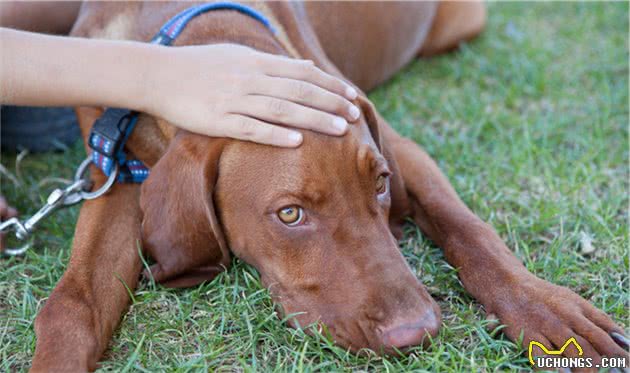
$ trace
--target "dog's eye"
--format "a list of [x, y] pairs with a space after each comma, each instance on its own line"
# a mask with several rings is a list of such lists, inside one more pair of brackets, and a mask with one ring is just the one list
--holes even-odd
[[377, 179], [376, 180], [376, 190], [379, 195], [383, 194], [388, 191], [387, 190], [387, 176], [385, 175], [379, 175]]
[[289, 226], [294, 226], [299, 225], [303, 221], [304, 217], [304, 213], [302, 208], [298, 206], [292, 205], [294, 206], [288, 206], [283, 208], [279, 210], [277, 214], [280, 220], [285, 224]]

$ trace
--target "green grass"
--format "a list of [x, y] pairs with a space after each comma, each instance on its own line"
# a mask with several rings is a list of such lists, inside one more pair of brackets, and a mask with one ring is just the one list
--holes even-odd
[[[491, 3], [489, 25], [485, 34], [456, 53], [414, 63], [370, 95], [378, 109], [400, 132], [421, 144], [438, 162], [466, 203], [480, 216], [491, 223], [532, 272], [552, 282], [570, 287], [628, 328], [628, 119], [628, 3]], [[288, 328], [277, 318], [270, 298], [253, 269], [237, 261], [230, 270], [211, 283], [185, 290], [168, 290], [145, 282], [139, 285], [135, 299], [110, 344], [102, 365], [104, 370], [180, 371], [218, 369], [298, 371], [327, 370], [421, 371], [528, 370], [529, 365], [521, 350], [503, 336], [486, 333], [481, 308], [464, 290], [438, 248], [426, 241], [415, 227], [409, 226], [401, 247], [409, 262], [441, 306], [444, 318], [440, 334], [430, 351], [416, 350], [406, 358], [384, 358], [371, 355], [356, 356], [315, 337]], [[49, 218], [36, 235], [35, 247], [24, 259], [0, 260], [0, 369], [8, 372], [28, 368], [35, 344], [33, 321], [67, 265], [78, 206]], [[52, 186], [38, 186], [40, 178], [56, 176], [70, 178], [73, 167], [84, 157], [80, 144], [61, 154], [28, 155], [21, 161], [19, 186], [3, 178], [2, 191], [26, 216], [36, 210]], [[593, 238], [594, 254], [581, 254], [580, 238], [584, 235]], [[5, 155], [1, 163], [15, 174], [15, 155]]]

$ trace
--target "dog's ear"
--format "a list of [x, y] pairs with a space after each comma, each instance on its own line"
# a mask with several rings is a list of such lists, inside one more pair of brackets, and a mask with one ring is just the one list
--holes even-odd
[[365, 119], [367, 123], [371, 136], [379, 151], [383, 151], [381, 138], [381, 134], [380, 123], [382, 120], [376, 111], [372, 103], [366, 98], [360, 95], [356, 98]]
[[385, 158], [392, 173], [390, 180], [391, 194], [392, 203], [389, 213], [389, 218], [390, 228], [394, 236], [398, 239], [402, 238], [402, 226], [406, 218], [409, 214], [409, 203], [407, 194], [399, 167], [385, 135], [386, 131], [393, 131], [376, 110], [371, 102], [366, 98], [359, 96], [357, 99], [368, 126], [371, 135], [378, 149]]
[[142, 231], [144, 248], [156, 262], [149, 270], [156, 281], [168, 287], [187, 287], [212, 279], [229, 265], [230, 255], [214, 206], [213, 194], [218, 172], [218, 164], [225, 140], [205, 137], [179, 130], [164, 154], [151, 170], [150, 175], [142, 186], [140, 202], [143, 213]]

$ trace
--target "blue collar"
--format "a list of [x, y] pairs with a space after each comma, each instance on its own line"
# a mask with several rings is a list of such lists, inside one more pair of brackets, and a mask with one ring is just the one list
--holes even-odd
[[164, 24], [156, 36], [152, 39], [151, 43], [169, 45], [178, 36], [188, 23], [192, 19], [197, 16], [206, 12], [216, 10], [232, 10], [237, 11], [258, 21], [268, 28], [272, 33], [276, 33], [275, 29], [266, 17], [255, 9], [240, 4], [229, 2], [217, 2], [191, 7], [181, 12]]
[[[149, 176], [149, 169], [140, 161], [136, 159], [127, 159], [124, 147], [128, 138], [135, 127], [139, 113], [127, 109], [107, 108], [101, 117], [96, 120], [91, 130], [88, 143], [92, 150], [92, 162], [108, 176], [113, 172], [118, 174], [116, 178], [118, 182], [128, 182], [141, 183]], [[232, 10], [237, 11], [258, 21], [275, 34], [276, 30], [265, 16], [253, 8], [240, 4], [229, 2], [217, 2], [193, 6], [181, 12], [165, 23], [150, 43], [168, 46], [176, 39], [190, 21], [197, 16], [212, 10]]]

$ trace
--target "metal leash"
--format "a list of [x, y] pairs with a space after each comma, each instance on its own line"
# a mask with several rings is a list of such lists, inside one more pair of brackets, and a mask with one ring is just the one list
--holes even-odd
[[[109, 176], [105, 184], [97, 190], [93, 192], [88, 191], [92, 188], [92, 183], [87, 176], [89, 167], [92, 161], [90, 156], [80, 164], [75, 173], [74, 180], [66, 188], [53, 190], [48, 197], [45, 204], [34, 214], [28, 219], [22, 222], [16, 217], [12, 218], [0, 223], [0, 233], [8, 233], [13, 231], [18, 241], [27, 241], [39, 222], [57, 210], [64, 207], [76, 204], [84, 200], [89, 200], [97, 198], [109, 191], [116, 179], [119, 171], [118, 165], [116, 165], [114, 170]], [[16, 248], [8, 248], [1, 252], [2, 256], [10, 257], [23, 255], [30, 248], [30, 243], [27, 242], [23, 245]]]

